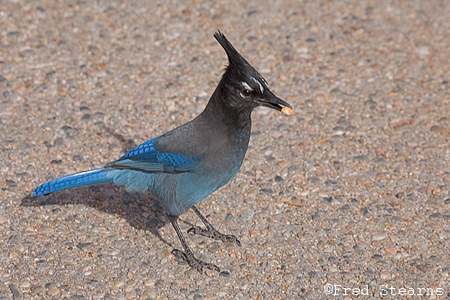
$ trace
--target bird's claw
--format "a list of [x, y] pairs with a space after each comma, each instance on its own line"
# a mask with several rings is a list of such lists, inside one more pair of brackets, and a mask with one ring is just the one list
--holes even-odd
[[220, 270], [216, 265], [202, 261], [198, 259], [191, 253], [187, 253], [177, 249], [172, 249], [172, 253], [175, 257], [185, 261], [189, 264], [188, 265], [194, 268], [198, 271], [199, 275], [203, 273], [203, 268], [206, 268], [215, 271], [220, 272]]
[[238, 245], [238, 246], [242, 246], [239, 240], [233, 235], [229, 235], [223, 234], [219, 232], [213, 228], [204, 229], [198, 226], [193, 226], [187, 231], [188, 233], [197, 234], [211, 238], [216, 240], [220, 240], [224, 242], [234, 243]]

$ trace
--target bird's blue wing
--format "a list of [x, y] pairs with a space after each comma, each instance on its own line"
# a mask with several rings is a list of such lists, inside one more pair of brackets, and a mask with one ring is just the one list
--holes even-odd
[[174, 173], [187, 172], [195, 169], [200, 158], [188, 157], [178, 154], [158, 151], [155, 147], [155, 144], [158, 138], [155, 138], [144, 143], [134, 148], [124, 155], [118, 160], [110, 163], [105, 166], [106, 168], [121, 169], [132, 169], [147, 172], [156, 173], [154, 172]]

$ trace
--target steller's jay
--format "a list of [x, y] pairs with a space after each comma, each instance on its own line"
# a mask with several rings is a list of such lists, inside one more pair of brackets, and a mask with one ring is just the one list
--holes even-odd
[[148, 193], [160, 201], [163, 209], [174, 228], [185, 251], [173, 249], [173, 255], [185, 261], [201, 274], [205, 268], [220, 271], [216, 265], [204, 262], [196, 258], [189, 248], [177, 223], [179, 216], [191, 207], [205, 225], [206, 229], [195, 226], [187, 231], [215, 239], [240, 244], [239, 240], [233, 235], [226, 235], [216, 231], [194, 205], [230, 181], [240, 169], [248, 146], [251, 130], [251, 113], [257, 106], [264, 106], [278, 110], [288, 115], [293, 112], [292, 106], [275, 96], [270, 90], [266, 81], [237, 51], [219, 30], [214, 36], [227, 53], [229, 64], [203, 112], [193, 120], [175, 129], [136, 147], [117, 160], [106, 164], [103, 168], [77, 173], [52, 180], [35, 188], [32, 196], [46, 195], [59, 190], [111, 182], [131, 192]]

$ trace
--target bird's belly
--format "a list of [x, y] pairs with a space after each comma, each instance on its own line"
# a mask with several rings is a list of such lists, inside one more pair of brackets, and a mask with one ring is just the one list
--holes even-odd
[[230, 168], [226, 171], [199, 170], [196, 172], [188, 172], [175, 174], [157, 173], [149, 173], [132, 170], [116, 170], [112, 171], [108, 174], [116, 185], [125, 187], [127, 191], [143, 193], [148, 192], [157, 199], [159, 200], [166, 214], [178, 216], [197, 203], [202, 200], [221, 187], [229, 182], [236, 174], [239, 169], [239, 165], [234, 168]]
[[208, 174], [204, 174], [195, 172], [189, 173], [178, 174], [168, 174], [163, 185], [175, 187], [174, 189], [165, 191], [163, 194], [155, 195], [160, 200], [165, 211], [171, 215], [180, 215], [191, 207], [211, 194], [215, 191], [229, 182], [234, 177], [237, 172], [229, 173], [208, 172]]

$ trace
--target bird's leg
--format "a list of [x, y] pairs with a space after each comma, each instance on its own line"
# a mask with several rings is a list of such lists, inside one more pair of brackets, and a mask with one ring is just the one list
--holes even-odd
[[179, 258], [187, 262], [191, 267], [196, 268], [201, 275], [203, 272], [203, 267], [220, 272], [220, 269], [216, 265], [209, 263], [204, 262], [196, 258], [193, 254], [188, 246], [186, 241], [179, 227], [177, 222], [178, 218], [177, 216], [168, 216], [168, 217], [172, 224], [179, 238], [184, 249], [184, 252], [175, 248], [172, 253], [175, 257]]
[[224, 242], [229, 242], [234, 243], [240, 246], [241, 246], [241, 244], [239, 240], [233, 235], [229, 235], [223, 234], [217, 231], [206, 219], [195, 206], [191, 207], [206, 227], [206, 229], [204, 229], [198, 226], [194, 226], [189, 229], [187, 233], [192, 233], [201, 235], [212, 238], [216, 240], [220, 240]]

